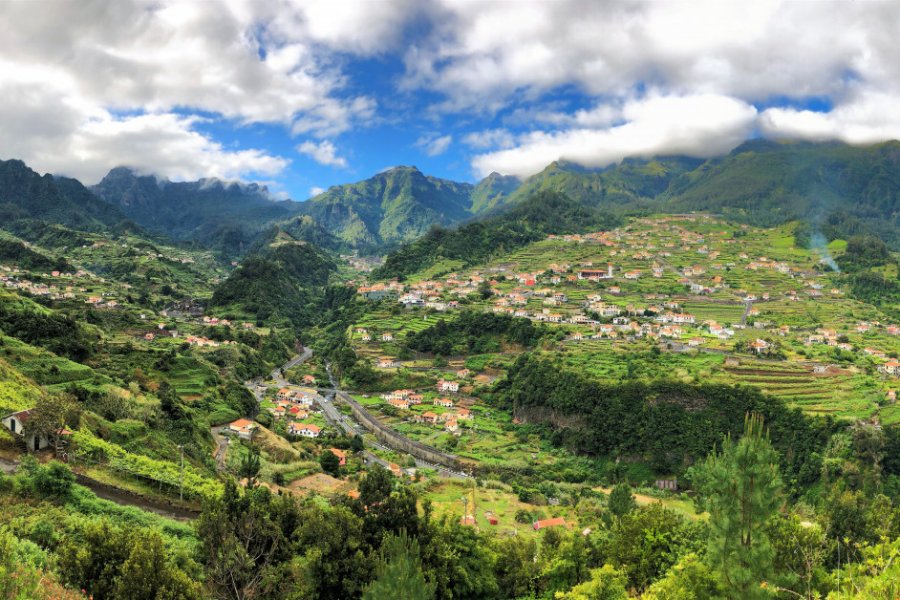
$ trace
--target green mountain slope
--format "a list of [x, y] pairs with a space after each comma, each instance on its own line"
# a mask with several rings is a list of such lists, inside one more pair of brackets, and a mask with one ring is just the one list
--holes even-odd
[[322, 290], [337, 267], [332, 259], [313, 245], [293, 237], [282, 229], [269, 237], [268, 243], [258, 245], [226, 280], [216, 287], [209, 303], [210, 307], [224, 308], [242, 316], [254, 317], [258, 320], [276, 319], [289, 321], [290, 326], [299, 327], [310, 322], [316, 311], [317, 301]]
[[34, 406], [43, 394], [39, 386], [16, 370], [4, 360], [0, 358], [0, 415], [5, 416], [13, 412], [30, 408]]
[[541, 189], [559, 192], [590, 205], [602, 206], [622, 212], [641, 211], [669, 212], [706, 211], [751, 224], [769, 226], [800, 219], [833, 237], [864, 233], [877, 234], [895, 249], [900, 245], [900, 141], [864, 146], [852, 146], [840, 143], [777, 142], [757, 140], [745, 143], [724, 157], [703, 161], [682, 157], [624, 160], [621, 164], [600, 170], [591, 170], [561, 161], [552, 163], [543, 171], [528, 179], [502, 202], [515, 205]]
[[147, 230], [167, 235], [177, 240], [198, 242], [203, 245], [223, 250], [228, 254], [240, 253], [251, 243], [255, 235], [273, 221], [288, 219], [299, 212], [299, 204], [292, 201], [274, 201], [265, 187], [254, 184], [231, 183], [208, 179], [192, 182], [172, 182], [160, 180], [153, 176], [142, 176], [123, 166], [110, 171], [92, 190], [101, 198], [114, 205]]
[[7, 230], [20, 220], [35, 219], [54, 224], [60, 224], [77, 229], [96, 231], [117, 225], [128, 218], [124, 213], [96, 196], [75, 179], [47, 175], [41, 176], [18, 160], [0, 161], [0, 226]]
[[504, 176], [494, 172], [475, 185], [471, 194], [471, 212], [478, 214], [484, 213], [505, 202], [509, 195], [521, 186], [521, 181], [517, 178], [513, 176]]
[[671, 183], [677, 176], [695, 169], [702, 161], [686, 157], [662, 157], [648, 160], [640, 159], [626, 159], [619, 164], [600, 170], [586, 169], [575, 164], [564, 161], [553, 162], [541, 172], [527, 179], [513, 192], [505, 202], [510, 203], [520, 202], [540, 191], [553, 191], [590, 205], [626, 205], [635, 206], [645, 203], [666, 191]]
[[374, 274], [378, 277], [404, 277], [445, 259], [460, 261], [466, 265], [478, 263], [494, 255], [520, 247], [551, 234], [572, 233], [614, 227], [620, 223], [615, 216], [585, 205], [562, 194], [550, 191], [542, 191], [496, 215], [463, 225], [455, 229], [433, 228], [424, 236], [389, 255], [384, 265]]
[[450, 225], [472, 216], [472, 193], [475, 186], [427, 176], [414, 167], [397, 167], [360, 182], [333, 187], [303, 204], [303, 211], [344, 242], [356, 246], [375, 246], [412, 240], [425, 232], [433, 225]]
[[866, 146], [853, 146], [837, 143], [781, 143], [756, 141], [744, 144], [725, 157], [708, 161], [696, 169], [675, 179], [662, 198], [662, 206], [672, 211], [706, 210], [759, 225], [772, 225], [796, 219], [804, 220], [818, 226], [836, 229], [835, 233], [846, 234], [857, 226], [875, 233], [896, 248], [900, 239], [900, 141]]
[[40, 252], [28, 246], [23, 242], [3, 232], [0, 236], [0, 264], [14, 264], [22, 268], [38, 271], [67, 270], [71, 267], [64, 258], [55, 259]]

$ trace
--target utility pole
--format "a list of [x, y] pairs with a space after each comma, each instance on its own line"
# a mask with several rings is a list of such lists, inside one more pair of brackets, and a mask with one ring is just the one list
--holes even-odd
[[184, 444], [179, 444], [179, 448], [181, 452], [180, 469], [180, 501], [183, 501], [183, 493], [184, 471]]

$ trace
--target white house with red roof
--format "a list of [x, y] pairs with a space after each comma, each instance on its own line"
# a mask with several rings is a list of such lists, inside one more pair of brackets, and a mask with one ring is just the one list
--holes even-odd
[[300, 423], [293, 423], [289, 425], [288, 430], [289, 434], [310, 438], [318, 438], [322, 429], [317, 426], [312, 424]]
[[900, 376], [900, 363], [896, 360], [891, 360], [878, 367], [878, 370], [886, 374], [893, 376]]
[[245, 418], [241, 418], [229, 424], [229, 431], [242, 439], [251, 440], [258, 426], [256, 423]]

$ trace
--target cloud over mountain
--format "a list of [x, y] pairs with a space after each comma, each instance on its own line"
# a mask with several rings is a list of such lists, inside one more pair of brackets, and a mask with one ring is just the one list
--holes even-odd
[[769, 1], [744, 3], [693, 1], [653, 2], [572, 0], [499, 2], [477, 0], [219, 1], [125, 0], [114, 2], [54, 4], [53, 10], [35, 10], [32, 3], [0, 4], [0, 156], [23, 158], [38, 169], [95, 180], [113, 166], [127, 161], [171, 178], [211, 177], [276, 180], [308, 172], [294, 187], [303, 195], [314, 182], [332, 185], [335, 168], [348, 164], [340, 148], [353, 153], [354, 168], [374, 172], [379, 165], [424, 158], [433, 170], [470, 165], [474, 172], [530, 173], [561, 157], [594, 167], [635, 155], [681, 152], [699, 156], [721, 153], [753, 135], [867, 142], [899, 137], [900, 61], [896, 60], [895, 40], [900, 38], [900, 4], [893, 2], [826, 3]]

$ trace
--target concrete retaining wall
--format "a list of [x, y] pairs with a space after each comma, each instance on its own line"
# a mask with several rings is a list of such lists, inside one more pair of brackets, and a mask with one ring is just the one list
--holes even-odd
[[348, 405], [355, 419], [387, 446], [407, 453], [422, 460], [456, 470], [461, 470], [460, 460], [457, 456], [445, 453], [435, 448], [408, 438], [383, 424], [357, 402], [344, 393], [339, 393], [335, 396]]

